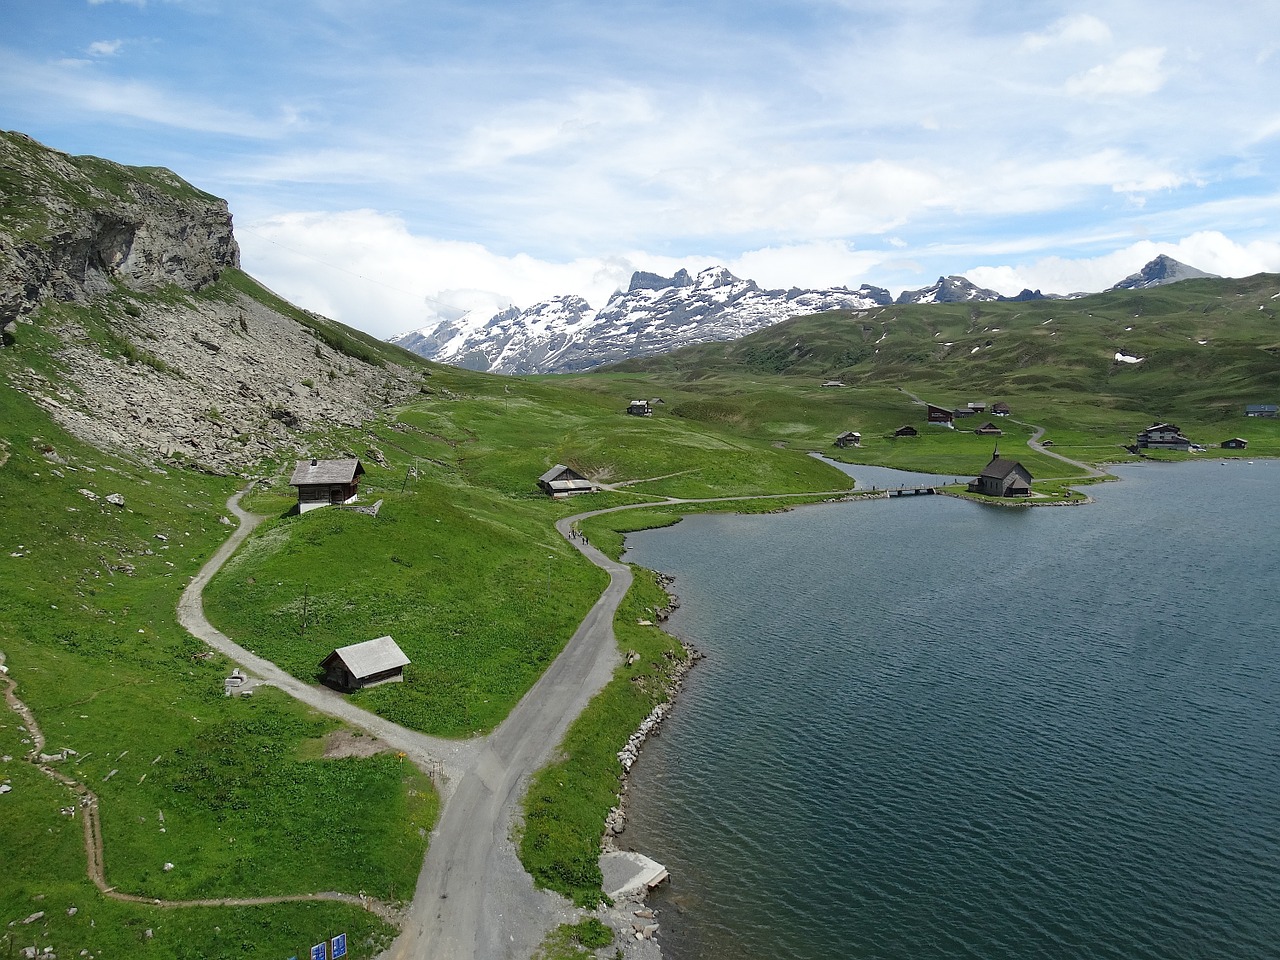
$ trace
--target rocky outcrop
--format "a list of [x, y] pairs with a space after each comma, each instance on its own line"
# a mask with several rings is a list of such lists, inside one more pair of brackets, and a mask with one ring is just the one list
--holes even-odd
[[[146, 458], [228, 473], [283, 450], [301, 449], [301, 434], [362, 423], [421, 389], [424, 371], [386, 360], [396, 353], [328, 319], [290, 307], [238, 271], [239, 255], [226, 202], [191, 187], [166, 169], [126, 167], [93, 157], [71, 157], [49, 149], [20, 134], [0, 133], [0, 170], [6, 201], [0, 211], [0, 375], [41, 404], [63, 427], [91, 444]], [[30, 362], [26, 350], [46, 352], [49, 337], [25, 337], [24, 328], [38, 326], [58, 343], [49, 362]]]
[[83, 302], [111, 291], [117, 284], [144, 293], [172, 286], [193, 292], [216, 280], [224, 269], [239, 266], [239, 251], [226, 202], [197, 190], [163, 168], [130, 168], [94, 157], [74, 157], [54, 151], [19, 133], [0, 133], [0, 169], [11, 172], [4, 183], [7, 207], [0, 231], [0, 327], [26, 315], [45, 299]]

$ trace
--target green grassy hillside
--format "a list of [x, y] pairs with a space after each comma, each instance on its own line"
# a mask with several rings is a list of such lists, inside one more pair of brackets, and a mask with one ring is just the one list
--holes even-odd
[[[1261, 275], [1243, 280], [1194, 280], [1141, 291], [1119, 291], [1071, 300], [892, 307], [798, 317], [731, 343], [695, 345], [665, 356], [616, 364], [607, 375], [637, 395], [664, 394], [674, 413], [695, 418], [716, 418], [765, 439], [820, 446], [845, 429], [864, 433], [864, 449], [841, 453], [871, 462], [920, 468], [932, 460], [942, 472], [964, 471], [963, 460], [982, 447], [959, 438], [990, 417], [958, 421], [956, 434], [940, 443], [888, 441], [886, 435], [904, 423], [924, 426], [924, 408], [912, 404], [906, 392], [951, 408], [973, 401], [1008, 401], [1015, 420], [1046, 427], [1060, 452], [1089, 461], [1124, 460], [1137, 431], [1160, 419], [1178, 423], [1193, 441], [1212, 447], [1235, 435], [1249, 439], [1251, 455], [1280, 455], [1276, 422], [1244, 418], [1245, 404], [1280, 402], [1280, 326], [1274, 313], [1280, 300], [1280, 276]], [[1000, 423], [1015, 441], [1029, 432], [1016, 424]], [[1116, 354], [1142, 359], [1138, 364], [1116, 359]], [[840, 381], [844, 387], [821, 387], [824, 381]]]

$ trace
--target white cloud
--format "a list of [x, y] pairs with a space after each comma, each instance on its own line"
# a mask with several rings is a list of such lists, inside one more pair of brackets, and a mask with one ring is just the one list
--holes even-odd
[[1099, 256], [1078, 259], [1050, 256], [1026, 264], [972, 267], [964, 272], [973, 282], [1011, 296], [1025, 289], [1039, 289], [1045, 293], [1095, 292], [1106, 289], [1140, 269], [1157, 256], [1165, 254], [1187, 265], [1219, 276], [1243, 277], [1262, 272], [1280, 272], [1280, 242], [1271, 240], [1237, 243], [1217, 231], [1201, 231], [1171, 243], [1140, 241]]
[[91, 55], [105, 57], [113, 56], [119, 52], [123, 45], [123, 41], [117, 39], [115, 40], [106, 40], [93, 42], [88, 46], [88, 51]]
[[266, 139], [280, 137], [284, 132], [280, 124], [221, 107], [215, 102], [188, 96], [186, 91], [172, 92], [162, 86], [110, 76], [100, 71], [96, 63], [84, 60], [65, 60], [37, 63], [0, 48], [0, 75], [11, 94], [21, 90], [29, 98], [39, 98], [38, 107], [43, 111], [71, 111], [89, 115], [98, 123], [105, 117], [152, 123], [168, 128]]
[[1111, 30], [1104, 22], [1089, 14], [1077, 14], [1060, 19], [1052, 24], [1048, 29], [1040, 33], [1031, 33], [1024, 35], [1021, 46], [1025, 50], [1035, 52], [1050, 47], [1071, 44], [1105, 44], [1111, 40]]
[[1144, 47], [1128, 51], [1109, 63], [1096, 66], [1067, 80], [1065, 88], [1068, 95], [1089, 98], [1144, 96], [1157, 92], [1164, 85], [1166, 77], [1162, 67], [1165, 52], [1164, 48]]

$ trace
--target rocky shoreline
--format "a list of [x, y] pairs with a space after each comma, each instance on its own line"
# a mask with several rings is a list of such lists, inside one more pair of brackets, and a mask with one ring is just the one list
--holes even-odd
[[[691, 644], [677, 637], [684, 654], [673, 663], [667, 686], [667, 699], [657, 704], [632, 735], [617, 756], [622, 769], [618, 802], [607, 814], [600, 844], [602, 854], [624, 852], [617, 839], [626, 831], [629, 775], [646, 741], [660, 732], [661, 725], [674, 708], [685, 679], [693, 667], [706, 656]], [[627, 950], [627, 956], [657, 960], [662, 956], [661, 947], [654, 938], [659, 930], [656, 913], [646, 902], [647, 889], [642, 886], [634, 893], [618, 898], [607, 912], [611, 923]], [[655, 576], [669, 598], [668, 606], [656, 612], [656, 620], [661, 623], [667, 621], [671, 612], [679, 606], [679, 600], [669, 589], [675, 578], [659, 573]]]

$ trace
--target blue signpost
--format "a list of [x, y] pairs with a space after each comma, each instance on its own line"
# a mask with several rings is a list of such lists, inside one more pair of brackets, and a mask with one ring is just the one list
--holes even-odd
[[310, 951], [310, 960], [327, 960], [327, 943], [323, 941], [313, 946]]
[[330, 955], [333, 960], [339, 960], [347, 955], [346, 933], [341, 933], [332, 938]]

